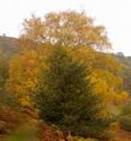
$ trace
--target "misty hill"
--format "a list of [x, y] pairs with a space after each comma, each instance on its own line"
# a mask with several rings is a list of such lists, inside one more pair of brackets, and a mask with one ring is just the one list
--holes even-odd
[[126, 58], [123, 54], [124, 53], [117, 53], [116, 56], [119, 60], [121, 64], [122, 63], [124, 66], [124, 72], [123, 76], [124, 80], [124, 86], [126, 90], [127, 90], [130, 95], [131, 93], [131, 56], [127, 56]]
[[19, 49], [18, 44], [18, 39], [12, 37], [0, 36], [0, 49], [5, 53], [7, 54], [5, 55], [9, 55], [9, 56], [14, 53], [17, 53]]

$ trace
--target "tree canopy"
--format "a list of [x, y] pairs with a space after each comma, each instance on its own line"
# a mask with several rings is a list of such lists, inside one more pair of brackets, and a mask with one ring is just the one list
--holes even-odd
[[93, 20], [84, 13], [79, 13], [72, 11], [65, 11], [67, 12], [53, 13], [55, 12], [49, 13], [42, 19], [43, 18], [38, 18], [34, 16], [33, 15], [30, 19], [26, 19], [24, 23], [24, 30], [23, 37], [27, 39], [32, 40], [36, 42], [46, 43], [50, 43], [54, 45], [59, 45], [68, 47], [71, 46], [78, 47], [82, 46], [86, 46], [95, 48], [100, 49], [106, 49], [110, 47], [110, 44], [104, 27], [102, 26], [98, 26], [93, 23]]

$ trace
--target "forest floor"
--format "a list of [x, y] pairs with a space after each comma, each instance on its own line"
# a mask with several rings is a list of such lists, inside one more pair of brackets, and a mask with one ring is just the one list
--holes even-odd
[[[6, 139], [5, 141], [38, 141], [38, 138], [37, 140], [36, 135], [38, 127], [36, 122], [32, 122], [31, 120], [31, 122], [27, 124], [27, 123], [24, 124], [20, 127], [22, 128], [18, 128], [15, 133]], [[114, 140], [112, 141], [131, 141], [131, 132], [127, 132], [127, 131], [120, 129], [122, 130], [119, 130]], [[50, 130], [47, 126], [46, 130], [43, 131], [44, 139], [45, 140], [51, 141], [55, 141], [59, 140], [52, 131], [50, 133]], [[33, 125], [31, 124], [34, 123]], [[46, 134], [46, 138], [45, 136]]]
[[37, 120], [36, 120], [29, 118], [23, 123], [22, 122], [20, 126], [19, 124], [19, 128], [18, 126], [13, 133], [7, 137], [6, 141], [38, 141], [37, 135], [38, 131], [38, 124]]
[[[60, 135], [58, 138], [58, 135], [55, 130], [51, 130], [53, 129], [47, 125], [42, 123], [38, 120], [34, 118], [26, 116], [23, 121], [24, 122], [20, 123], [20, 126], [19, 124], [13, 132], [9, 135], [4, 136], [0, 136], [0, 141], [40, 141], [40, 139], [38, 139], [38, 135], [41, 139], [41, 140], [48, 141], [57, 141], [62, 140], [63, 136], [62, 138], [62, 135], [60, 139]], [[111, 141], [131, 141], [131, 132], [128, 132], [124, 130], [120, 129], [117, 133], [115, 139]], [[64, 141], [64, 138], [63, 140]]]
[[112, 141], [131, 141], [131, 132], [126, 131], [121, 129], [122, 130], [119, 130], [116, 136], [115, 140]]

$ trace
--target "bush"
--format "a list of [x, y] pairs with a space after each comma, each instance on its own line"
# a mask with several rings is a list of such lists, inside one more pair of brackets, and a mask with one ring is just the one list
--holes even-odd
[[128, 131], [131, 131], [131, 115], [125, 115], [127, 116], [122, 116], [120, 119], [120, 121], [122, 128]]
[[122, 109], [122, 112], [120, 116], [120, 123], [122, 128], [128, 131], [131, 131], [131, 100], [129, 103], [125, 105]]
[[18, 104], [16, 97], [13, 95], [9, 94], [3, 90], [0, 90], [0, 108], [4, 107], [5, 106], [9, 106], [13, 108], [18, 108], [19, 107]]

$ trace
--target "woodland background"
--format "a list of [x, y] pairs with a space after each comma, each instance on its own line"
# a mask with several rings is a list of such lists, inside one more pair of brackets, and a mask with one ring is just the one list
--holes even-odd
[[25, 20], [23, 25], [24, 29], [23, 32], [19, 38], [7, 37], [4, 35], [0, 37], [0, 140], [3, 141], [131, 141], [131, 67], [131, 57], [124, 56], [124, 54], [120, 52], [116, 54], [108, 52], [112, 49], [104, 27], [94, 25], [92, 18], [85, 15], [85, 13], [78, 13], [74, 11], [64, 11], [66, 12], [54, 13], [56, 12], [49, 13], [43, 18], [33, 16], [29, 19]]

